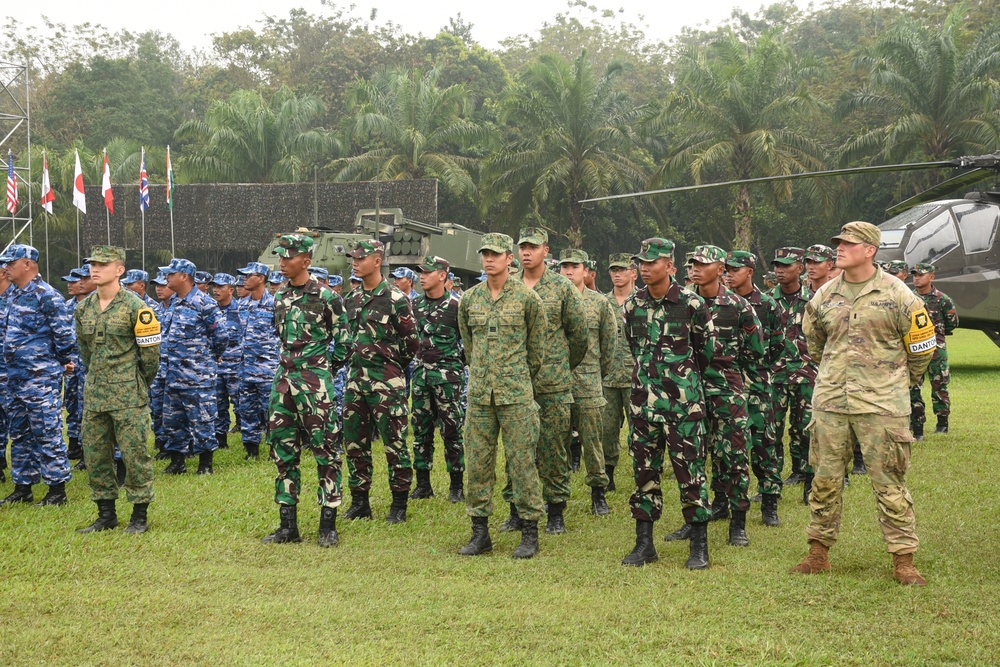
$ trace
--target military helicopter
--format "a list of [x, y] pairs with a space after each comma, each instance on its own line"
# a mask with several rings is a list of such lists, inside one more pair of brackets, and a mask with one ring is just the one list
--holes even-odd
[[[734, 185], [871, 173], [951, 168], [963, 172], [887, 209], [887, 215], [894, 216], [879, 225], [883, 233], [876, 261], [904, 260], [910, 267], [922, 262], [934, 263], [937, 268], [934, 284], [954, 299], [962, 328], [981, 330], [1000, 347], [1000, 245], [996, 241], [1000, 218], [1000, 186], [995, 179], [1000, 172], [1000, 152], [986, 155], [961, 157], [954, 160], [859, 167], [685, 186], [583, 200], [581, 203], [716, 188]], [[957, 199], [937, 199], [954, 191], [971, 186], [992, 176], [994, 180], [992, 189], [972, 191]]]

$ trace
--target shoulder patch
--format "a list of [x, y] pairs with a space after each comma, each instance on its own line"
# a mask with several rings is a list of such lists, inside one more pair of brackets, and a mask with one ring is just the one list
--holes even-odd
[[140, 347], [148, 347], [160, 344], [161, 340], [161, 334], [160, 325], [152, 309], [143, 306], [138, 312], [134, 331], [137, 345]]
[[935, 329], [925, 308], [921, 308], [911, 313], [911, 322], [909, 330], [904, 337], [904, 341], [910, 354], [919, 355], [931, 353], [936, 347]]

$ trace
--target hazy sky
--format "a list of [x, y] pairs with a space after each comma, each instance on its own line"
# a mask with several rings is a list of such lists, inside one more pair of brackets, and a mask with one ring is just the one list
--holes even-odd
[[[261, 15], [287, 16], [288, 8], [301, 7], [315, 14], [328, 13], [319, 0], [208, 0], [158, 0], [137, 2], [133, 0], [49, 0], [45, 2], [19, 2], [0, 9], [0, 16], [9, 15], [20, 21], [40, 26], [43, 13], [50, 21], [72, 25], [88, 22], [99, 24], [113, 30], [125, 28], [134, 31], [157, 29], [174, 35], [186, 47], [209, 47], [211, 34], [229, 31], [242, 26], [256, 26]], [[525, 33], [534, 33], [542, 24], [567, 8], [567, 0], [507, 0], [467, 3], [437, 0], [356, 0], [354, 13], [366, 19], [373, 8], [378, 8], [378, 20], [394, 22], [411, 34], [433, 35], [460, 11], [465, 22], [473, 24], [473, 37], [487, 48], [494, 48], [503, 38]], [[733, 7], [737, 6], [752, 14], [768, 2], [757, 0], [716, 0], [653, 2], [589, 0], [601, 9], [625, 9], [622, 17], [636, 24], [646, 23], [649, 38], [666, 40], [679, 33], [681, 27], [718, 23], [728, 17]], [[340, 6], [349, 7], [351, 2], [341, 2]]]

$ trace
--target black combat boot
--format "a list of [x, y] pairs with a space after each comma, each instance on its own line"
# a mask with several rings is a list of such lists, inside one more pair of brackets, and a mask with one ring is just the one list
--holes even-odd
[[49, 506], [59, 506], [67, 504], [67, 497], [65, 491], [65, 484], [61, 482], [49, 486], [47, 494], [40, 502], [35, 504], [36, 507]]
[[851, 474], [856, 475], [865, 475], [867, 472], [862, 452], [860, 446], [856, 446], [853, 452], [853, 468]]
[[407, 497], [408, 495], [406, 491], [392, 491], [392, 502], [386, 519], [386, 523], [391, 524], [398, 524], [406, 521], [407, 515]]
[[134, 535], [146, 533], [148, 529], [148, 521], [147, 517], [148, 503], [137, 503], [133, 505], [131, 517], [129, 523], [123, 532]]
[[211, 475], [214, 473], [213, 466], [214, 452], [210, 451], [206, 451], [199, 454], [199, 463], [196, 474], [201, 475]]
[[649, 563], [655, 562], [658, 558], [653, 541], [653, 529], [654, 525], [652, 521], [646, 521], [636, 520], [636, 543], [634, 549], [622, 560], [622, 565], [638, 567], [643, 566]]
[[279, 505], [280, 526], [276, 530], [262, 539], [262, 543], [271, 543], [275, 544], [286, 543], [297, 543], [302, 541], [297, 526], [297, 506], [291, 505]]
[[369, 492], [360, 490], [351, 490], [352, 504], [343, 517], [348, 520], [367, 519], [372, 519], [372, 514], [369, 502]]
[[606, 474], [609, 480], [606, 490], [607, 492], [611, 492], [616, 491], [615, 479], [614, 478], [615, 467], [610, 465], [606, 465], [605, 468]]
[[418, 482], [409, 497], [411, 499], [426, 499], [435, 497], [431, 484], [430, 476], [431, 470], [424, 470], [416, 469], [415, 474]]
[[730, 517], [729, 499], [721, 495], [716, 495], [712, 502], [711, 509], [711, 516], [710, 521], [716, 521]]
[[565, 501], [560, 503], [548, 503], [548, 507], [547, 522], [545, 530], [546, 534], [564, 534], [566, 529], [563, 515], [566, 505]]
[[665, 536], [664, 541], [681, 541], [690, 539], [691, 529], [691, 524], [686, 523], [677, 530]]
[[779, 526], [780, 522], [778, 516], [778, 505], [779, 495], [775, 494], [766, 494], [762, 496], [761, 510], [763, 524], [769, 526]]
[[321, 510], [319, 529], [318, 545], [324, 548], [336, 546], [339, 542], [339, 535], [336, 526], [337, 508], [333, 508], [324, 506]]
[[934, 433], [943, 434], [948, 434], [948, 416], [938, 416], [936, 428]]
[[165, 474], [177, 475], [187, 473], [187, 467], [184, 452], [168, 451], [171, 462], [164, 470]]
[[81, 458], [72, 469], [78, 471], [85, 471], [87, 468], [85, 461], [85, 459]]
[[229, 447], [228, 440], [228, 433], [216, 433], [217, 444], [219, 449], [226, 449]]
[[801, 470], [801, 463], [793, 458], [792, 467], [792, 474], [784, 481], [784, 485], [795, 485], [803, 482], [804, 476]]
[[924, 441], [924, 428], [923, 423], [917, 422], [913, 422], [911, 425], [911, 431], [913, 436], [916, 441]]
[[97, 500], [96, 502], [98, 509], [98, 517], [92, 524], [76, 531], [83, 534], [113, 529], [117, 527], [119, 523], [116, 513], [116, 501], [112, 499], [110, 500]]
[[571, 462], [571, 471], [575, 473], [579, 470], [581, 464], [582, 452], [582, 445], [578, 436], [573, 439], [570, 446]]
[[691, 523], [691, 533], [689, 551], [689, 557], [686, 563], [686, 568], [700, 570], [709, 568], [708, 538], [707, 533], [707, 523]]
[[454, 471], [449, 473], [450, 477], [449, 502], [455, 503], [464, 502], [465, 498], [463, 480], [463, 471]]
[[510, 515], [507, 521], [500, 527], [500, 532], [520, 532], [522, 525], [522, 521], [513, 502], [510, 502]]
[[120, 487], [124, 486], [127, 474], [127, 469], [123, 460], [117, 458], [114, 462], [116, 473], [116, 477], [117, 485]]
[[809, 506], [809, 497], [814, 476], [813, 474], [804, 474], [803, 483], [803, 504]]
[[6, 505], [20, 503], [30, 503], [34, 501], [31, 484], [16, 484], [13, 492], [6, 497], [0, 500], [0, 505]]
[[68, 437], [67, 458], [71, 460], [83, 460], [83, 452], [79, 437]]
[[537, 554], [539, 549], [538, 536], [538, 521], [521, 520], [522, 526], [521, 530], [522, 534], [522, 538], [520, 543], [513, 553], [511, 558], [520, 559], [526, 559], [531, 558]]
[[259, 460], [259, 443], [250, 443], [244, 442], [243, 444], [245, 451], [245, 455], [244, 460]]
[[493, 546], [488, 527], [488, 517], [472, 517], [472, 535], [468, 544], [458, 550], [458, 555], [471, 556], [475, 556], [492, 551]]
[[729, 527], [729, 544], [733, 546], [742, 547], [749, 546], [750, 542], [745, 529], [746, 511], [734, 510], [733, 509]]
[[171, 458], [170, 452], [165, 449], [165, 444], [160, 438], [156, 437], [154, 443], [158, 453], [154, 456], [154, 460], [163, 460]]
[[606, 500], [604, 488], [597, 487], [593, 487], [591, 491], [592, 499], [592, 503], [591, 512], [596, 516], [605, 516], [610, 513], [610, 509]]

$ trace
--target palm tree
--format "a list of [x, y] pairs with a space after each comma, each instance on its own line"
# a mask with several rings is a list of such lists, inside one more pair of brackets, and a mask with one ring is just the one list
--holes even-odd
[[547, 219], [561, 218], [567, 238], [574, 247], [582, 247], [584, 213], [582, 199], [634, 191], [648, 176], [641, 162], [633, 157], [636, 153], [634, 126], [641, 114], [628, 97], [615, 89], [615, 81], [625, 68], [619, 63], [610, 63], [601, 76], [596, 75], [585, 50], [571, 63], [559, 55], [546, 55], [529, 64], [501, 103], [501, 117], [520, 135], [488, 159], [485, 181], [490, 183], [490, 202], [498, 202], [508, 222], [516, 222], [533, 213]]
[[211, 104], [203, 120], [190, 120], [181, 125], [175, 133], [176, 139], [193, 141], [194, 145], [188, 154], [177, 161], [190, 180], [200, 181], [262, 183], [295, 182], [309, 175], [309, 165], [337, 149], [337, 142], [330, 134], [315, 125], [325, 109], [317, 98], [307, 95], [299, 96], [282, 86], [268, 103], [259, 92], [248, 90], [238, 91], [225, 100], [219, 100]]
[[[795, 59], [791, 51], [773, 34], [762, 35], [752, 44], [743, 43], [730, 32], [705, 49], [690, 51], [680, 59], [677, 88], [660, 113], [651, 120], [647, 131], [675, 125], [672, 149], [659, 177], [669, 173], [687, 173], [697, 185], [709, 173], [713, 180], [738, 180], [811, 171], [822, 169], [824, 149], [796, 127], [805, 117], [822, 109], [821, 103], [810, 94], [806, 84], [813, 71]], [[752, 220], [753, 203], [750, 185], [744, 184], [736, 187], [734, 248], [750, 249], [754, 239]], [[776, 202], [791, 198], [791, 182], [781, 182], [770, 188], [770, 195]]]

